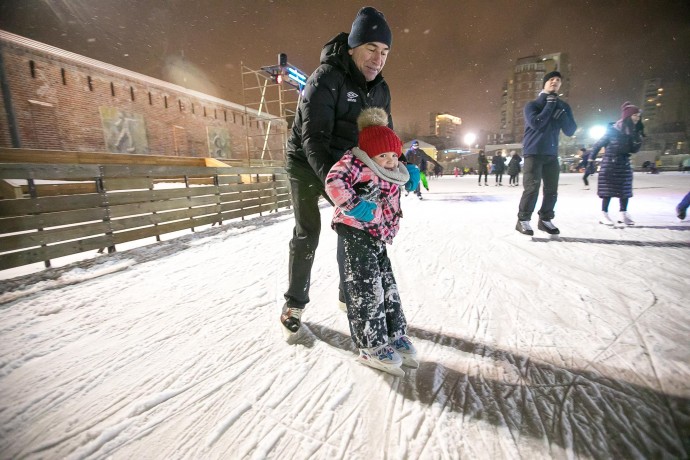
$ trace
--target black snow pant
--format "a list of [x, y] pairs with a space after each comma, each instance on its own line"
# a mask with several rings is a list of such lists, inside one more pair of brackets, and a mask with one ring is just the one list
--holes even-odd
[[383, 345], [391, 340], [395, 340], [406, 333], [407, 326], [390, 260], [387, 255], [386, 244], [363, 231], [339, 223], [336, 227], [338, 235], [337, 255], [341, 280], [346, 301], [350, 331], [352, 339], [357, 348], [371, 348]]
[[583, 181], [585, 185], [585, 186], [589, 186], [589, 184], [588, 177], [592, 174], [588, 171], [585, 171], [584, 175], [583, 173]]
[[295, 221], [292, 238], [289, 244], [289, 286], [284, 295], [287, 306], [295, 308], [304, 308], [309, 301], [310, 276], [321, 229], [321, 218], [318, 201], [322, 195], [330, 202], [325, 192], [324, 186], [316, 176], [289, 173], [289, 177], [291, 189], [291, 196]]
[[542, 204], [538, 214], [541, 220], [552, 220], [555, 215], [554, 210], [557, 199], [558, 183], [559, 179], [560, 169], [557, 155], [532, 155], [524, 157], [523, 184], [524, 190], [519, 205], [518, 219], [522, 221], [530, 221], [538, 199], [540, 187], [543, 179], [543, 193]]
[[511, 174], [510, 177], [509, 184], [515, 184], [516, 186], [519, 185], [518, 173], [514, 174]]
[[478, 170], [479, 175], [478, 179], [478, 183], [481, 183], [482, 175], [484, 176], [485, 183], [487, 183], [488, 168], [485, 167], [485, 168], [480, 167]]

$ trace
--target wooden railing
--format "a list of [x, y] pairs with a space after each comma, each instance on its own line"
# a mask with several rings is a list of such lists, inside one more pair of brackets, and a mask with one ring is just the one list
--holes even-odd
[[4, 184], [0, 201], [0, 270], [43, 261], [49, 267], [51, 259], [93, 250], [115, 251], [116, 245], [178, 231], [274, 211], [290, 206], [287, 176], [281, 167], [215, 167], [150, 164], [101, 164], [8, 162], [7, 149], [0, 149], [0, 182]]

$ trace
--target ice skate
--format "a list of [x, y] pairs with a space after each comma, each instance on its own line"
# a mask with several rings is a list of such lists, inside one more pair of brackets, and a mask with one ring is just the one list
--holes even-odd
[[371, 367], [385, 372], [398, 377], [404, 376], [404, 371], [401, 369], [402, 359], [394, 349], [388, 344], [386, 344], [373, 348], [363, 348], [359, 350], [359, 355], [357, 359], [361, 363]]
[[528, 235], [530, 236], [534, 234], [532, 227], [531, 229], [530, 221], [527, 220], [523, 221], [518, 220], [517, 224], [516, 225], [516, 230], [523, 234]]
[[635, 223], [627, 211], [623, 211], [622, 213], [621, 211], [621, 219], [623, 220], [619, 220], [618, 223], [622, 223], [628, 226], [632, 226], [636, 224]]
[[280, 319], [285, 339], [288, 340], [292, 338], [299, 330], [301, 326], [301, 316], [304, 310], [303, 308], [298, 308], [290, 307], [286, 304], [284, 304]]
[[413, 368], [419, 368], [419, 362], [417, 359], [417, 353], [416, 349], [406, 334], [395, 340], [391, 341], [391, 345], [395, 351], [399, 354], [402, 359], [402, 365]]
[[538, 229], [543, 231], [551, 235], [556, 235], [560, 234], [560, 232], [558, 228], [549, 220], [544, 220], [540, 219], [538, 223]]
[[610, 217], [607, 211], [602, 211], [602, 216], [599, 222], [602, 224], [609, 226], [614, 226], [614, 222], [613, 221]]

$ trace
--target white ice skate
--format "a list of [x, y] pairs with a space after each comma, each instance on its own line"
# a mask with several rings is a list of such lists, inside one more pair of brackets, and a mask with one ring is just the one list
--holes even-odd
[[621, 212], [621, 219], [623, 220], [619, 220], [619, 223], [622, 223], [628, 226], [632, 226], [636, 224], [635, 223], [627, 211], [623, 211], [625, 212]]
[[614, 222], [610, 217], [607, 211], [602, 211], [602, 216], [600, 220], [600, 223], [608, 226], [614, 226]]
[[363, 348], [359, 350], [360, 353], [357, 360], [362, 363], [373, 368], [377, 369], [398, 377], [404, 376], [405, 372], [401, 369], [402, 359], [394, 349], [389, 344], [385, 344], [381, 346], [373, 348]]
[[395, 351], [399, 354], [402, 359], [402, 365], [413, 368], [419, 368], [419, 362], [417, 359], [417, 353], [416, 349], [412, 343], [407, 335], [403, 335], [403, 336], [397, 339], [391, 341], [391, 345]]

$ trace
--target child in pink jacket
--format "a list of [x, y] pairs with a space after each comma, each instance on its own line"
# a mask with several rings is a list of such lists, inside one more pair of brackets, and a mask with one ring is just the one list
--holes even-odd
[[332, 168], [326, 178], [326, 191], [335, 205], [332, 227], [338, 234], [337, 256], [352, 339], [359, 350], [359, 360], [372, 367], [397, 375], [403, 375], [401, 364], [417, 366], [416, 351], [406, 333], [407, 325], [386, 247], [397, 234], [402, 213], [400, 206], [401, 187], [405, 186], [410, 177], [407, 167], [397, 160], [402, 152], [402, 143], [394, 131], [387, 127], [388, 116], [381, 108], [370, 108], [363, 110], [358, 120], [359, 145], [346, 153]]

